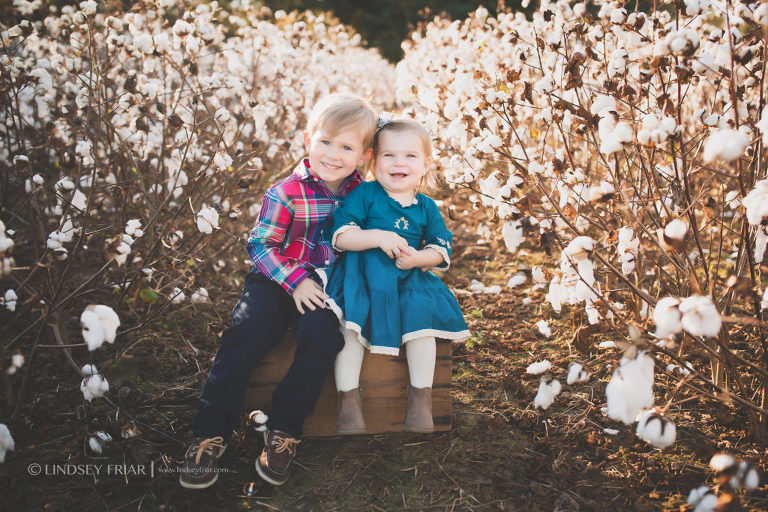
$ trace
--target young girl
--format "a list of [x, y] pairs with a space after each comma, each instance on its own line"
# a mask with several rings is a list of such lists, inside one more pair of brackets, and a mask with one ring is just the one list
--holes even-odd
[[446, 269], [450, 262], [452, 233], [448, 231], [435, 202], [420, 192], [430, 180], [431, 141], [424, 128], [413, 120], [400, 119], [387, 122], [376, 132], [373, 145], [375, 181], [364, 182], [351, 192], [333, 215], [333, 247], [346, 253], [329, 272], [326, 288], [329, 305], [339, 317], [345, 330], [345, 346], [338, 355], [335, 364], [336, 385], [339, 392], [339, 407], [336, 432], [340, 434], [365, 433], [359, 379], [365, 346], [373, 353], [398, 355], [400, 346], [405, 344], [410, 380], [404, 430], [416, 432], [432, 432], [434, 428], [431, 406], [431, 395], [436, 355], [435, 338], [462, 340], [469, 338], [469, 332], [455, 297], [436, 275], [425, 270], [432, 267]]

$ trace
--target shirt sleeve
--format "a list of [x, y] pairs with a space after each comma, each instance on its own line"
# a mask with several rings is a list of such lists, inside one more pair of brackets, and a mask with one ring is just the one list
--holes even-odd
[[433, 200], [428, 199], [427, 214], [427, 224], [425, 229], [424, 238], [425, 248], [431, 248], [436, 250], [443, 256], [444, 262], [435, 267], [441, 270], [446, 270], [450, 265], [450, 259], [451, 255], [453, 234], [447, 228], [438, 207]]
[[336, 245], [336, 238], [342, 233], [350, 229], [365, 229], [367, 223], [366, 192], [367, 187], [365, 183], [361, 183], [346, 196], [333, 214], [333, 226], [332, 245], [335, 250], [340, 250]]
[[258, 220], [252, 229], [246, 247], [251, 258], [260, 272], [279, 284], [291, 295], [301, 281], [310, 275], [309, 271], [292, 258], [288, 258], [282, 255], [283, 246], [293, 219], [294, 209], [287, 197], [278, 188], [268, 189], [265, 194]]

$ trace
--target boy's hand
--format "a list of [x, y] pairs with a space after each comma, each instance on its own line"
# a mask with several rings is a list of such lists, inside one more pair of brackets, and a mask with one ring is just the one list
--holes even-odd
[[379, 234], [379, 248], [386, 253], [390, 258], [395, 259], [399, 257], [402, 253], [410, 248], [406, 240], [402, 237], [394, 232], [381, 230]]
[[418, 255], [419, 251], [409, 246], [396, 258], [395, 264], [398, 269], [403, 270], [408, 270], [415, 267], [419, 266]]
[[294, 290], [292, 294], [297, 309], [301, 314], [305, 314], [305, 307], [312, 311], [316, 310], [318, 306], [320, 309], [325, 307], [324, 302], [327, 297], [320, 285], [310, 278], [304, 278]]

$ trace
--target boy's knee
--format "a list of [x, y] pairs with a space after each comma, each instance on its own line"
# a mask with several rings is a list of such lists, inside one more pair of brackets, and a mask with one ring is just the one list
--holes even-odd
[[306, 349], [319, 354], [326, 354], [333, 357], [344, 347], [344, 339], [339, 329], [339, 324], [337, 319], [333, 313], [328, 310], [317, 310], [305, 313], [305, 316], [301, 320], [296, 331], [297, 342], [303, 345]]

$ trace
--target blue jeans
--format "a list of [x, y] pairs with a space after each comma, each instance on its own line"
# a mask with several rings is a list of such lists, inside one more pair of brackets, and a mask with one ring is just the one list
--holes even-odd
[[199, 410], [193, 422], [194, 436], [199, 437], [223, 436], [226, 443], [242, 413], [242, 405], [252, 371], [266, 353], [280, 342], [289, 326], [295, 327], [297, 347], [292, 365], [274, 391], [267, 425], [269, 429], [282, 431], [296, 438], [301, 436], [304, 419], [314, 411], [323, 384], [333, 367], [336, 355], [345, 346], [336, 316], [328, 309], [318, 309], [299, 314], [292, 297], [278, 284], [258, 272], [251, 272], [246, 277], [241, 298], [232, 312], [232, 326], [225, 330], [200, 398]]

